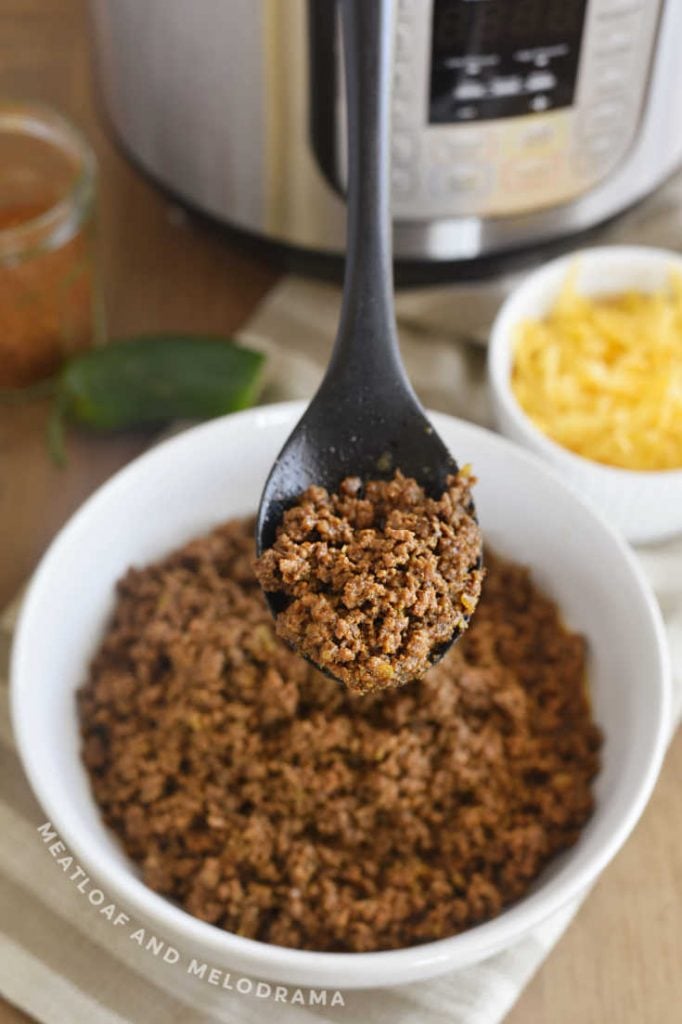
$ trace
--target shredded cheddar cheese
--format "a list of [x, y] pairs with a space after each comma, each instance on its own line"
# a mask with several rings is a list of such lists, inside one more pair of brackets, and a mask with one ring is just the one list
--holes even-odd
[[575, 270], [568, 275], [553, 309], [541, 320], [526, 320], [519, 325], [515, 341], [511, 388], [523, 410], [545, 434], [564, 447], [592, 460], [632, 470], [661, 470], [682, 468], [682, 273], [671, 273], [667, 286], [651, 293], [632, 291], [612, 295], [581, 296], [575, 288]]

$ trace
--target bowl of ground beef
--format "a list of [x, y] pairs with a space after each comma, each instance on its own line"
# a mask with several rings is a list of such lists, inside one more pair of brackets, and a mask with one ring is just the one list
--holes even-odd
[[151, 939], [178, 954], [166, 977], [169, 988], [202, 984], [211, 968], [280, 983], [342, 990], [406, 983], [471, 964], [507, 947], [588, 887], [624, 842], [646, 804], [662, 759], [669, 712], [669, 669], [660, 612], [634, 557], [622, 540], [545, 465], [497, 435], [443, 415], [433, 414], [434, 427], [476, 478], [473, 493], [483, 538], [485, 575], [478, 605], [463, 636], [422, 679], [396, 688], [360, 694], [323, 675], [279, 636], [256, 577], [253, 518], [268, 469], [303, 408], [290, 402], [215, 420], [165, 442], [121, 471], [82, 507], [53, 543], [36, 572], [21, 610], [12, 660], [12, 713], [18, 747], [32, 787], [54, 832], [92, 880]]

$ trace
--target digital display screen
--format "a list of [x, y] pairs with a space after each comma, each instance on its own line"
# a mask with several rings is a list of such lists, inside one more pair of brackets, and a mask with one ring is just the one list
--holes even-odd
[[587, 0], [434, 0], [433, 10], [430, 115], [430, 123], [450, 123], [525, 114], [570, 105], [573, 98]]
[[442, 0], [434, 5], [433, 47], [436, 54], [445, 54], [469, 52], [469, 47], [480, 53], [491, 52], [496, 54], [501, 45], [512, 43], [525, 47], [557, 41], [562, 42], [581, 33], [585, 2], [566, 0]]

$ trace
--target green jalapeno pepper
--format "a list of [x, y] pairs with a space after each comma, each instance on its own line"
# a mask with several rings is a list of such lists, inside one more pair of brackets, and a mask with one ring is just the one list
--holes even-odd
[[62, 465], [65, 461], [64, 424], [66, 420], [96, 430], [115, 430], [145, 425], [160, 424], [176, 418], [206, 419], [247, 407], [256, 399], [264, 356], [224, 338], [170, 334], [140, 336], [86, 352], [67, 361], [56, 379], [54, 403], [48, 430], [48, 446], [53, 459]]

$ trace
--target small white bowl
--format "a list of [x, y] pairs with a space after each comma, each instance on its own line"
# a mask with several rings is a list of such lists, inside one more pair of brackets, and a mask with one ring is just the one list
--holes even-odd
[[528, 276], [505, 300], [493, 324], [488, 354], [488, 374], [496, 424], [501, 432], [554, 464], [564, 479], [573, 484], [633, 543], [646, 543], [670, 537], [682, 531], [682, 470], [654, 471], [634, 471], [613, 467], [587, 459], [564, 448], [541, 432], [520, 407], [510, 386], [515, 331], [522, 319], [543, 317], [553, 305], [571, 267], [577, 266], [576, 288], [584, 294], [608, 294], [630, 289], [653, 291], [665, 285], [671, 267], [682, 271], [682, 256], [671, 251], [638, 246], [615, 246], [585, 249], [554, 260]]
[[[345, 989], [393, 985], [428, 978], [484, 959], [511, 944], [590, 885], [626, 839], [645, 806], [660, 767], [669, 722], [670, 672], [661, 617], [654, 597], [627, 545], [541, 462], [497, 435], [441, 414], [431, 417], [437, 430], [462, 463], [471, 462], [480, 477], [475, 500], [486, 539], [503, 554], [530, 566], [537, 581], [558, 603], [568, 624], [587, 636], [590, 654], [589, 675], [595, 716], [606, 734], [602, 769], [595, 786], [597, 806], [578, 843], [552, 862], [525, 896], [494, 919], [454, 937], [401, 950], [362, 954], [315, 953], [269, 945], [227, 933], [194, 917], [145, 886], [112, 833], [103, 825], [80, 759], [75, 697], [112, 609], [115, 582], [131, 564], [145, 565], [227, 518], [253, 512], [270, 466], [303, 409], [303, 404], [291, 403], [257, 409], [209, 422], [161, 444], [120, 472], [85, 503], [54, 541], [33, 578], [20, 615], [12, 659], [12, 715], [18, 747], [29, 779], [45, 814], [66, 845], [105, 894], [124, 906], [135, 920], [184, 954], [230, 970], [289, 984]], [[183, 991], [186, 970], [168, 968], [167, 986]]]

